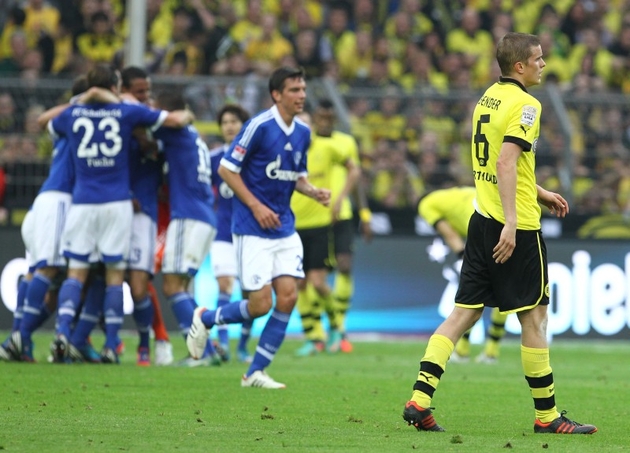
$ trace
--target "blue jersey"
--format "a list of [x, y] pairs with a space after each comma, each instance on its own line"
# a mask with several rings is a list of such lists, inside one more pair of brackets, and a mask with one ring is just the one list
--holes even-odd
[[215, 209], [217, 216], [217, 234], [215, 240], [228, 242], [232, 242], [231, 222], [232, 216], [232, 201], [234, 194], [232, 190], [223, 180], [218, 173], [220, 162], [229, 146], [223, 145], [210, 151], [211, 166], [212, 172], [212, 185], [214, 189], [215, 197]]
[[168, 167], [168, 178], [170, 211], [171, 219], [194, 219], [216, 226], [216, 217], [213, 209], [214, 199], [211, 186], [211, 172], [209, 152], [206, 143], [201, 139], [193, 125], [182, 129], [175, 129], [161, 128], [155, 132], [154, 136], [165, 156]]
[[52, 159], [49, 170], [49, 174], [47, 178], [40, 189], [39, 193], [50, 191], [58, 191], [66, 193], [72, 193], [74, 182], [74, 168], [72, 160], [72, 153], [69, 147], [68, 141], [66, 137], [59, 137], [54, 141], [54, 145]]
[[152, 110], [144, 106], [122, 103], [114, 104], [96, 104], [72, 106], [48, 124], [52, 134], [67, 137], [70, 146], [75, 172], [75, 183], [72, 195], [74, 204], [84, 204], [105, 203], [130, 199], [129, 151], [133, 127], [142, 126], [158, 129], [168, 113], [163, 111]]
[[140, 205], [141, 211], [148, 215], [153, 221], [157, 222], [158, 208], [157, 193], [162, 180], [162, 159], [156, 159], [148, 158], [143, 155], [137, 140], [132, 139], [130, 154], [130, 181], [132, 197], [137, 200]]
[[221, 165], [234, 172], [240, 173], [244, 183], [256, 198], [280, 216], [281, 227], [273, 230], [264, 229], [259, 225], [250, 209], [236, 196], [233, 200], [232, 232], [241, 235], [252, 235], [267, 238], [280, 238], [289, 236], [295, 232], [295, 219], [290, 207], [290, 200], [298, 178], [307, 175], [306, 156], [310, 143], [310, 130], [306, 124], [296, 118], [289, 127], [283, 121], [276, 105], [246, 122], [221, 161]]

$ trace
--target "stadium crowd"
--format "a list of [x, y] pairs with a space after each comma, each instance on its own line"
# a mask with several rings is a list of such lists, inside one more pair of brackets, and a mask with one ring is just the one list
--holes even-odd
[[[601, 102], [611, 95], [630, 94], [630, 3], [626, 0], [327, 0], [147, 0], [147, 30], [145, 66], [151, 75], [239, 77], [248, 83], [225, 88], [225, 100], [239, 103], [252, 114], [269, 107], [268, 98], [255, 84], [267, 79], [272, 69], [281, 65], [302, 66], [309, 78], [324, 78], [334, 83], [347, 101], [352, 135], [359, 141], [364, 186], [373, 205], [389, 208], [413, 207], [422, 194], [433, 189], [472, 183], [469, 143], [472, 132], [469, 119], [480, 90], [500, 75], [493, 54], [497, 39], [510, 30], [540, 35], [546, 64], [543, 77], [568, 99], [568, 118], [573, 128], [570, 144], [572, 162], [566, 161], [567, 142], [558, 117], [547, 113], [538, 149], [538, 176], [540, 184], [551, 190], [563, 190], [563, 175], [572, 174], [573, 212], [588, 214], [612, 213], [621, 215], [630, 209], [630, 164], [627, 131], [630, 124], [630, 109], [622, 103]], [[130, 28], [123, 0], [7, 0], [0, 11], [0, 76], [19, 78], [26, 84], [83, 74], [96, 64], [105, 63], [123, 68], [124, 42]], [[14, 98], [10, 91], [0, 90], [0, 158], [4, 162], [47, 158], [53, 146], [40, 132], [35, 120], [49, 105]], [[186, 96], [200, 122], [215, 123], [216, 114], [206, 94], [191, 84]], [[542, 96], [545, 112], [554, 110]], [[211, 142], [220, 142], [219, 136], [205, 136]]]

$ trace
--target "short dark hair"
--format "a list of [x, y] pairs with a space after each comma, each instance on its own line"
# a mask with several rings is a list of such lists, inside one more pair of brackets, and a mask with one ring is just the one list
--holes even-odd
[[98, 87], [107, 89], [111, 89], [112, 86], [117, 86], [118, 82], [118, 75], [116, 71], [109, 66], [105, 65], [97, 65], [92, 69], [88, 72], [87, 77], [88, 87]]
[[122, 86], [126, 88], [130, 88], [132, 81], [136, 79], [147, 79], [149, 76], [147, 72], [143, 69], [139, 67], [135, 66], [126, 66], [121, 72], [121, 78]]
[[156, 100], [159, 107], [160, 108], [167, 111], [182, 110], [186, 108], [186, 104], [184, 98], [181, 93], [177, 92], [169, 91], [162, 91], [156, 96]]
[[281, 91], [283, 90], [286, 79], [301, 78], [305, 78], [305, 72], [303, 68], [280, 67], [273, 72], [269, 80], [269, 91], [270, 95], [273, 91]]
[[217, 115], [217, 122], [220, 127], [223, 116], [227, 113], [230, 113], [234, 115], [244, 124], [248, 120], [250, 116], [248, 112], [244, 108], [239, 105], [235, 104], [225, 104], [220, 110]]
[[73, 80], [73, 84], [71, 89], [72, 95], [72, 96], [76, 96], [87, 91], [88, 87], [88, 83], [87, 78], [85, 75], [80, 75]]
[[518, 62], [526, 63], [529, 58], [532, 54], [532, 47], [540, 46], [540, 40], [536, 35], [512, 32], [507, 32], [499, 41], [496, 50], [496, 59], [500, 67], [502, 76], [507, 76], [511, 74], [514, 69], [514, 65]]

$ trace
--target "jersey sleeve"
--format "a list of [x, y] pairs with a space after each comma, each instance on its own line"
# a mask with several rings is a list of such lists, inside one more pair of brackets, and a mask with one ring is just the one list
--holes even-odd
[[132, 111], [132, 117], [135, 121], [135, 125], [143, 126], [149, 128], [152, 133], [157, 131], [162, 125], [168, 114], [168, 112], [163, 110], [157, 110], [149, 108], [139, 104], [127, 104], [127, 108]]
[[236, 173], [240, 173], [243, 164], [256, 148], [262, 134], [258, 123], [254, 123], [250, 120], [245, 125], [233, 141], [221, 160], [219, 164]]
[[503, 142], [508, 142], [513, 143], [521, 147], [525, 151], [531, 151], [534, 140], [537, 138], [537, 131], [540, 120], [541, 110], [540, 104], [532, 102], [516, 105], [508, 125]]
[[55, 140], [59, 138], [63, 134], [64, 126], [64, 116], [62, 111], [62, 114], [56, 117], [49, 121], [47, 125], [47, 129], [52, 139]]

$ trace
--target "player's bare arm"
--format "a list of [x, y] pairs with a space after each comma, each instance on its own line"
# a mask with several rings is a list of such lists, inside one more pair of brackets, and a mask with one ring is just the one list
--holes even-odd
[[71, 104], [67, 103], [66, 104], [62, 104], [51, 108], [42, 113], [37, 119], [38, 125], [41, 129], [45, 128], [49, 121], [55, 118], [61, 114], [65, 109], [71, 106]]
[[301, 177], [297, 180], [295, 188], [298, 192], [315, 200], [325, 206], [329, 206], [331, 192], [329, 189], [317, 188], [310, 183], [306, 177]]
[[255, 218], [261, 227], [265, 229], [270, 229], [279, 228], [281, 224], [278, 214], [261, 202], [247, 187], [239, 174], [230, 170], [220, 164], [218, 171], [219, 174], [224, 181], [232, 190], [235, 194], [252, 212]]
[[517, 225], [516, 202], [517, 166], [517, 162], [523, 150], [517, 145], [510, 143], [503, 143], [501, 149], [497, 162], [497, 172], [498, 188], [505, 219], [505, 223], [498, 243], [493, 250], [493, 257], [497, 263], [505, 263], [511, 256], [516, 245], [516, 233]]
[[568, 203], [560, 194], [553, 192], [547, 190], [537, 185], [537, 196], [539, 202], [550, 210], [551, 214], [555, 215], [556, 217], [563, 218], [569, 213], [569, 207]]
[[191, 110], [186, 109], [184, 110], [175, 110], [169, 113], [165, 119], [163, 123], [163, 127], [178, 128], [182, 128], [187, 126], [192, 123], [195, 119], [195, 117]]

